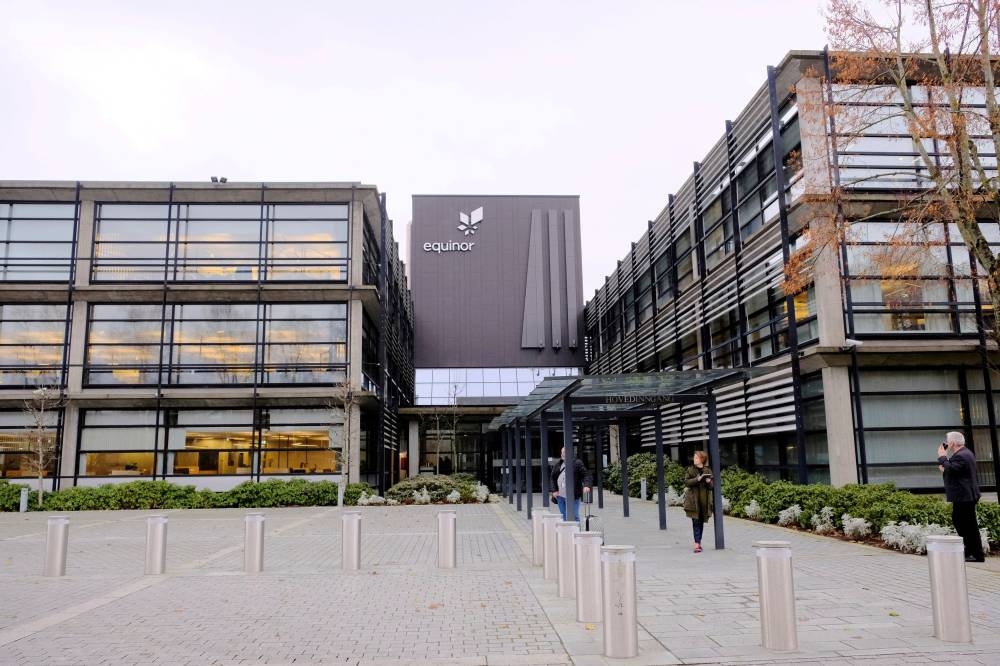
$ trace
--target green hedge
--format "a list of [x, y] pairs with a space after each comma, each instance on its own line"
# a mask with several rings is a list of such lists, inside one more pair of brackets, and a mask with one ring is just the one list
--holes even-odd
[[452, 492], [457, 490], [460, 494], [462, 503], [474, 503], [478, 502], [476, 495], [477, 479], [474, 475], [466, 473], [457, 473], [449, 476], [439, 475], [421, 475], [405, 479], [388, 489], [384, 497], [406, 504], [413, 503], [413, 492], [426, 488], [432, 502], [445, 502], [448, 495]]
[[[842, 528], [841, 517], [846, 513], [855, 518], [862, 518], [871, 523], [874, 532], [878, 532], [890, 522], [907, 522], [913, 524], [935, 524], [951, 526], [951, 505], [936, 496], [918, 495], [897, 489], [892, 483], [861, 485], [854, 484], [836, 488], [823, 484], [798, 485], [784, 481], [768, 482], [762, 477], [736, 468], [728, 468], [723, 473], [722, 494], [731, 501], [731, 514], [746, 518], [745, 507], [755, 499], [761, 510], [757, 520], [775, 524], [780, 511], [797, 503], [803, 510], [799, 521], [802, 526], [809, 526], [811, 516], [827, 505], [832, 508], [837, 528]], [[1000, 505], [981, 502], [978, 506], [980, 527], [987, 529], [991, 543], [1000, 543]]]
[[[641, 479], [645, 478], [647, 482], [647, 491], [652, 498], [658, 491], [656, 472], [656, 462], [654, 453], [638, 453], [627, 457], [629, 484], [629, 496], [639, 498]], [[683, 493], [686, 468], [672, 460], [665, 460], [664, 474], [666, 485], [671, 486], [679, 493]], [[621, 464], [617, 460], [605, 469], [603, 475], [603, 487], [617, 493], [621, 492]]]
[[[120, 484], [107, 484], [95, 487], [72, 487], [45, 494], [43, 509], [47, 511], [109, 510], [128, 509], [139, 510], [201, 508], [252, 508], [294, 506], [335, 506], [337, 502], [338, 485], [329, 481], [318, 481], [270, 479], [261, 483], [245, 482], [228, 491], [217, 492], [197, 489], [190, 485], [182, 486], [166, 481], [137, 481]], [[20, 485], [0, 479], [0, 511], [16, 511], [19, 507]], [[353, 506], [362, 492], [373, 493], [374, 489], [366, 483], [348, 484], [345, 493], [345, 505]], [[31, 510], [37, 510], [37, 493], [32, 492]]]

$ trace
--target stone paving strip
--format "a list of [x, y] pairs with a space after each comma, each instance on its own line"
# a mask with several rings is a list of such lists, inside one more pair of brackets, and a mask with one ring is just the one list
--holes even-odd
[[[641, 655], [635, 660], [609, 660], [602, 657], [601, 625], [576, 623], [574, 601], [558, 598], [554, 582], [542, 580], [541, 569], [530, 566], [530, 522], [507, 503], [458, 506], [458, 569], [444, 571], [436, 567], [436, 507], [362, 507], [362, 571], [344, 573], [340, 568], [340, 510], [335, 508], [260, 509], [267, 517], [263, 574], [242, 574], [243, 510], [169, 511], [167, 575], [142, 576], [146, 516], [156, 512], [72, 512], [67, 577], [40, 577], [46, 514], [0, 514], [0, 664], [217, 664], [353, 664], [367, 666], [537, 664], [569, 665], [714, 663], [907, 664], [933, 663], [1000, 664], [1000, 575], [996, 561], [968, 567], [974, 644], [947, 644], [932, 638], [927, 559], [734, 519], [726, 521], [726, 551], [714, 551], [709, 524], [705, 553], [691, 553], [690, 524], [678, 509], [669, 509], [667, 532], [658, 531], [655, 504], [632, 501], [632, 518], [621, 518], [619, 497], [607, 496], [602, 516], [608, 542], [636, 545]], [[791, 654], [761, 649], [753, 540], [779, 538], [792, 542], [800, 650]]]

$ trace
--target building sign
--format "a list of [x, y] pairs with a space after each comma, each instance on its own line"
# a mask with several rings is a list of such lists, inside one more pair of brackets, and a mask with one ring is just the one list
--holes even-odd
[[[459, 222], [457, 229], [463, 232], [464, 236], [474, 235], [479, 229], [479, 225], [483, 222], [484, 216], [483, 207], [481, 206], [469, 213], [459, 212]], [[441, 241], [443, 242], [425, 242], [422, 247], [424, 252], [431, 252], [439, 254], [443, 252], [469, 252], [477, 244], [474, 242]]]

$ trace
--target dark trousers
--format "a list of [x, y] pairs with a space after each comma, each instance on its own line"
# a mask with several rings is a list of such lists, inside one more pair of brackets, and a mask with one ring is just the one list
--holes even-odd
[[693, 534], [695, 543], [700, 544], [703, 535], [704, 521], [697, 518], [692, 518]]
[[981, 559], [984, 555], [976, 513], [976, 502], [972, 501], [952, 502], [952, 515], [953, 525], [958, 535], [963, 538], [965, 555], [967, 557], [971, 556]]

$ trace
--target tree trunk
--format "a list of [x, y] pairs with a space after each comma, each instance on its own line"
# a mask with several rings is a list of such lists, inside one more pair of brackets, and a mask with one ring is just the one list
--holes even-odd
[[[997, 317], [1000, 312], [1000, 261], [994, 261], [993, 265], [989, 271], [987, 281], [992, 308], [993, 320], [991, 329], [987, 331], [988, 337], [996, 342], [1000, 348], [1000, 327], [997, 326]], [[985, 329], [987, 323], [984, 316], [984, 320], [980, 324]]]

